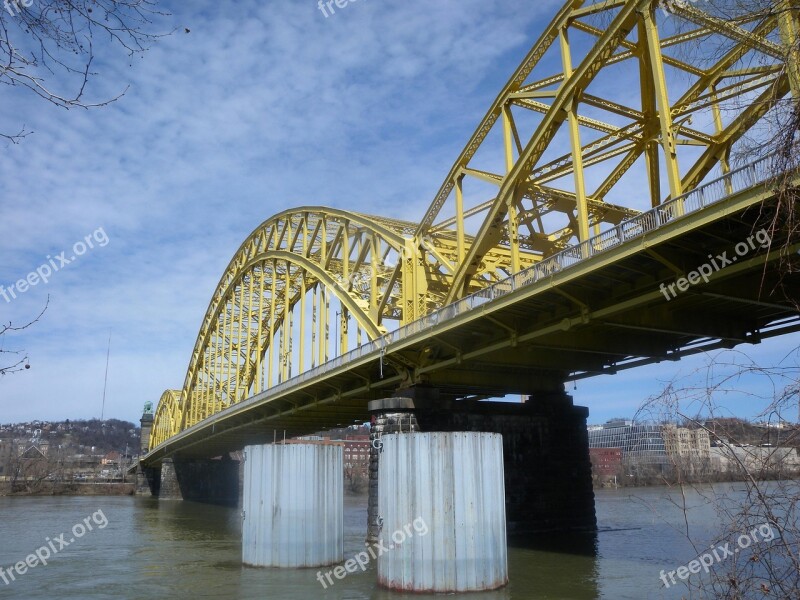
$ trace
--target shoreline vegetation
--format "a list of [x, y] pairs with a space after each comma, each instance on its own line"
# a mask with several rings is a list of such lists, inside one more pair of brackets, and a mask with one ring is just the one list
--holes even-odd
[[135, 483], [79, 483], [75, 482], [69, 483], [51, 482], [33, 487], [28, 487], [20, 483], [13, 486], [8, 482], [0, 484], [0, 497], [25, 496], [111, 496], [134, 495], [135, 491]]
[[[642, 487], [672, 487], [678, 485], [699, 485], [723, 483], [749, 482], [748, 476], [740, 473], [716, 473], [709, 476], [689, 476], [685, 474], [681, 476], [651, 475], [637, 475], [626, 477], [618, 477], [616, 481], [609, 479], [601, 481], [593, 480], [593, 489], [635, 488]], [[797, 473], [776, 472], [757, 477], [756, 482], [778, 481], [797, 478]]]

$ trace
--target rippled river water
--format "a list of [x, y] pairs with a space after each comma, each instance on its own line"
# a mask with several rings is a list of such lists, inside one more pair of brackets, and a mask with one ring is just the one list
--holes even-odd
[[[241, 565], [241, 531], [239, 510], [193, 503], [129, 497], [0, 497], [0, 567], [8, 568], [44, 546], [52, 556], [10, 581], [0, 580], [0, 598], [40, 599], [110, 599], [205, 598], [256, 599], [267, 598], [394, 599], [426, 596], [393, 593], [377, 587], [374, 563], [363, 573], [358, 571], [324, 590], [316, 578], [316, 569], [286, 570], [246, 568]], [[665, 488], [597, 490], [596, 503], [600, 532], [590, 536], [544, 536], [509, 546], [509, 585], [501, 591], [447, 596], [456, 600], [631, 598], [680, 598], [680, 588], [664, 589], [658, 573], [687, 563], [697, 555], [684, 535], [684, 515], [674, 501], [681, 502], [679, 492]], [[345, 498], [345, 559], [353, 556], [365, 546], [366, 497]], [[703, 496], [693, 493], [688, 496], [690, 522], [695, 536], [709, 535], [716, 517]]]

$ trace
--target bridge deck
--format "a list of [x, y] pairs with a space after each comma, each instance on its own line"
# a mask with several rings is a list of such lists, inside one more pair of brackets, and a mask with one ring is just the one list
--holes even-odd
[[[430, 384], [449, 397], [488, 396], [559, 389], [564, 380], [614, 373], [623, 369], [744, 343], [757, 343], [766, 338], [800, 330], [798, 313], [787, 297], [798, 297], [800, 285], [796, 278], [780, 280], [775, 264], [785, 240], [772, 240], [772, 251], [763, 250], [756, 239], [740, 257], [734, 248], [754, 235], [761, 204], [773, 202], [773, 192], [764, 184], [754, 185], [765, 162], [732, 173], [733, 194], [719, 192], [726, 182], [718, 180], [624, 223], [576, 247], [570, 248], [521, 273], [229, 408], [167, 440], [142, 459], [144, 464], [154, 464], [174, 453], [207, 457], [285, 436], [293, 436], [367, 419], [367, 401], [385, 396], [406, 382], [398, 366], [405, 365], [417, 381]], [[667, 301], [666, 286], [707, 264], [715, 271], [707, 285], [701, 281]], [[723, 267], [716, 257], [724, 252], [731, 263]], [[800, 243], [790, 248], [797, 253]]]

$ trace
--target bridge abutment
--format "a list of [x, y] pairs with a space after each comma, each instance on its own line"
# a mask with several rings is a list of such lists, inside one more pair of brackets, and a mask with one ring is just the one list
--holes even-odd
[[180, 488], [173, 458], [165, 458], [162, 462], [159, 474], [158, 498], [161, 500], [183, 500], [184, 498]]

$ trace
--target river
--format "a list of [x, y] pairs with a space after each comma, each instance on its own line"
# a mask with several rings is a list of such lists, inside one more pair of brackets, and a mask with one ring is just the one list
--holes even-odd
[[[1, 497], [0, 502], [0, 568], [7, 569], [38, 550], [46, 565], [37, 560], [21, 574], [12, 570], [14, 580], [5, 569], [0, 580], [0, 598], [39, 599], [143, 599], [172, 598], [192, 600], [201, 598], [244, 599], [282, 598], [373, 599], [426, 598], [385, 591], [376, 585], [375, 563], [324, 589], [316, 577], [317, 569], [286, 570], [250, 568], [241, 566], [241, 534], [239, 510], [186, 502], [137, 497]], [[446, 596], [455, 600], [536, 599], [612, 599], [677, 598], [689, 595], [682, 585], [664, 586], [659, 573], [687, 564], [698, 555], [686, 538], [682, 495], [674, 488], [630, 488], [595, 492], [599, 530], [596, 535], [542, 536], [509, 546], [509, 585], [500, 591]], [[364, 549], [366, 497], [345, 497], [345, 559]], [[708, 543], [713, 534], [716, 513], [703, 495], [691, 490], [686, 498], [691, 536]], [[735, 495], [743, 484], [727, 484]]]

